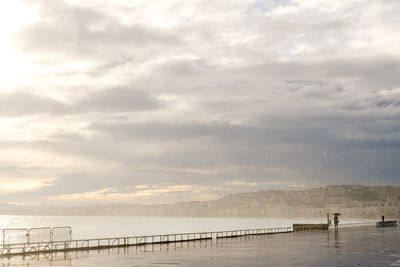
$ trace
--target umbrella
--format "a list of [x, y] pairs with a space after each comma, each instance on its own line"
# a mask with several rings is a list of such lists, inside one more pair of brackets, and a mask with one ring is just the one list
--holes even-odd
[[336, 216], [342, 215], [340, 213], [337, 212], [335, 213], [332, 214]]

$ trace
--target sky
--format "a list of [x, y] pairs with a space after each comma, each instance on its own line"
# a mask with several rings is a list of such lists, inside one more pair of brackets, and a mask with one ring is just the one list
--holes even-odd
[[333, 184], [400, 185], [400, 0], [278, 0], [250, 1], [195, 0], [191, 1], [166, 0], [97, 0], [89, 1], [67, 0], [1, 0], [0, 16], [0, 203], [19, 205], [38, 205], [42, 204], [75, 205], [118, 203], [143, 204], [173, 203], [183, 201], [211, 200], [232, 193], [273, 189], [296, 190]]

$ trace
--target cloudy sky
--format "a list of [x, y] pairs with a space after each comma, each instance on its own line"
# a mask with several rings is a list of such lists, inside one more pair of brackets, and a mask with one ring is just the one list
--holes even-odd
[[0, 202], [20, 204], [161, 203], [213, 199], [230, 193], [268, 189], [299, 189], [335, 184], [400, 184], [400, 0], [243, 0], [239, 1], [211, 0], [182, 1], [178, 0], [97, 0], [89, 1], [67, 0], [1, 0], [0, 17]]

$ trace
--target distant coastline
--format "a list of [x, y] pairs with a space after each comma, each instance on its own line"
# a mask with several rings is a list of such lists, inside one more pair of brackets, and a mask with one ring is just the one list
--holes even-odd
[[0, 214], [5, 215], [55, 215], [88, 216], [92, 215], [111, 216], [142, 216], [195, 217], [231, 217], [248, 218], [252, 217], [273, 218], [320, 218], [326, 216], [326, 213], [341, 212], [345, 218], [376, 219], [383, 214], [388, 218], [400, 218], [400, 186], [375, 186], [353, 185], [332, 185], [329, 186], [305, 190], [293, 191], [273, 190], [243, 193], [229, 195], [213, 201], [204, 201], [182, 202], [174, 204], [154, 205], [140, 205], [116, 204], [81, 206], [19, 206], [7, 204], [0, 205]]

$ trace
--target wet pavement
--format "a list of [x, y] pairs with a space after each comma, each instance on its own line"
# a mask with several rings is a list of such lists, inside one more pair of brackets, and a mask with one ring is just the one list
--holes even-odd
[[139, 266], [285, 266], [400, 266], [400, 229], [396, 227], [386, 228], [364, 227], [326, 231], [322, 232], [298, 232], [294, 233], [246, 237], [181, 243], [172, 243], [168, 245], [155, 245], [94, 251], [85, 251], [44, 255], [33, 255], [24, 259], [17, 257], [0, 261], [0, 266], [41, 266]]

